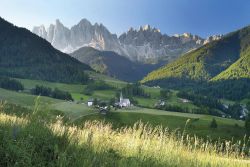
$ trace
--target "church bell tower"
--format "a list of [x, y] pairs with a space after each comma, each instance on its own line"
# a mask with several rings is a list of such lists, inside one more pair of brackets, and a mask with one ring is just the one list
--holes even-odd
[[124, 101], [123, 100], [123, 97], [122, 92], [121, 90], [120, 97], [120, 102]]

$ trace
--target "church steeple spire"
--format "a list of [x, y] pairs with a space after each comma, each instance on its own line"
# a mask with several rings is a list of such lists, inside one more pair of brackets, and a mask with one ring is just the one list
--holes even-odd
[[122, 102], [123, 98], [122, 92], [121, 90], [120, 97], [120, 102]]

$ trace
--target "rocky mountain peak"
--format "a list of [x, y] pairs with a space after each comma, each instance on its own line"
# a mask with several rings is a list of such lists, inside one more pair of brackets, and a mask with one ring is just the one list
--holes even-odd
[[144, 25], [142, 29], [144, 30], [142, 31], [146, 31], [151, 30], [151, 29], [150, 25], [146, 24], [147, 25]]
[[[161, 33], [159, 29], [152, 27], [148, 24], [141, 26], [137, 29], [131, 28], [126, 32], [117, 37], [117, 35], [112, 33], [102, 24], [97, 23], [93, 24], [86, 19], [82, 19], [79, 23], [74, 26], [70, 28], [65, 27], [58, 18], [55, 23], [56, 24], [51, 24], [46, 31], [44, 26], [34, 27], [33, 32], [34, 33], [49, 41], [54, 47], [66, 53], [70, 53], [82, 47], [88, 46], [100, 50], [113, 51], [119, 54], [127, 57], [132, 60], [142, 62], [154, 61], [158, 61], [162, 59], [169, 61], [174, 59], [184, 53], [201, 46], [204, 44], [205, 39], [193, 34], [189, 33], [178, 34], [173, 36], [169, 36]], [[209, 37], [206, 41], [207, 42], [218, 39], [219, 37], [212, 36], [214, 37]]]
[[45, 26], [43, 25], [39, 26], [34, 27], [32, 31], [36, 34], [39, 34], [40, 37], [45, 38], [46, 38], [47, 34], [46, 29], [45, 31]]
[[81, 26], [87, 25], [91, 25], [91, 22], [84, 18], [85, 19], [83, 19], [76, 25], [83, 25]]
[[223, 36], [224, 35], [214, 35], [207, 37], [207, 38], [204, 42], [204, 44], [206, 44], [213, 41], [221, 39]]

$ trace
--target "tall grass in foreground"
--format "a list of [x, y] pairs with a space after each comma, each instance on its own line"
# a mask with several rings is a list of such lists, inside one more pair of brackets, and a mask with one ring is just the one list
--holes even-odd
[[115, 166], [128, 166], [132, 167], [141, 166], [178, 166], [188, 167], [195, 166], [199, 167], [208, 166], [225, 166], [229, 167], [242, 166], [250, 166], [249, 154], [250, 150], [246, 146], [248, 141], [239, 142], [233, 142], [229, 141], [223, 142], [218, 141], [216, 142], [205, 141], [196, 137], [192, 137], [184, 133], [179, 134], [170, 131], [159, 126], [154, 128], [149, 125], [138, 122], [132, 127], [126, 127], [114, 130], [111, 124], [106, 124], [103, 122], [93, 121], [85, 122], [81, 128], [74, 126], [64, 125], [60, 117], [55, 121], [46, 121], [34, 112], [32, 115], [24, 117], [11, 116], [4, 113], [0, 113], [0, 136], [2, 140], [0, 142], [0, 166], [70, 166], [74, 167], [81, 166]]

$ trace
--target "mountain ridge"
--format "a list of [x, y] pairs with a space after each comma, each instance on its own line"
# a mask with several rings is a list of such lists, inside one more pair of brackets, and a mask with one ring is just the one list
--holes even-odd
[[[152, 72], [145, 77], [141, 82], [149, 82], [155, 80], [160, 80], [173, 77], [174, 78], [184, 78], [194, 80], [207, 80], [205, 81], [213, 80], [245, 78], [250, 78], [249, 72], [250, 70], [249, 63], [250, 39], [250, 26], [241, 29], [233, 32], [226, 35], [220, 40], [214, 41], [184, 55], [175, 61], [157, 70]], [[238, 73], [238, 77], [232, 77], [233, 73]], [[235, 70], [241, 71], [241, 74]]]
[[93, 68], [95, 70], [100, 73], [122, 80], [130, 82], [134, 82], [139, 80], [141, 79], [149, 72], [159, 67], [163, 64], [154, 64], [156, 65], [148, 64], [143, 64], [138, 62], [134, 62], [129, 59], [114, 52], [110, 51], [100, 51], [90, 47], [83, 47], [70, 54], [73, 57], [77, 59], [81, 62], [87, 64]]
[[62, 51], [67, 53], [71, 53], [82, 47], [88, 46], [103, 51], [113, 51], [119, 54], [128, 58], [133, 61], [137, 61], [145, 63], [154, 63], [162, 60], [171, 61], [175, 59], [180, 55], [193, 49], [195, 49], [213, 40], [218, 40], [222, 36], [216, 36], [204, 39], [196, 35], [193, 35], [189, 33], [185, 33], [181, 35], [175, 36], [170, 36], [161, 33], [159, 29], [153, 28], [149, 25], [142, 26], [138, 29], [130, 28], [127, 32], [123, 33], [118, 37], [116, 34], [112, 34], [103, 24], [98, 24], [96, 23], [92, 25], [87, 19], [82, 19], [79, 23], [75, 25], [70, 28], [65, 27], [58, 19], [55, 24], [51, 24], [46, 30], [44, 26], [34, 27], [32, 32], [45, 39], [51, 43], [54, 47]]

